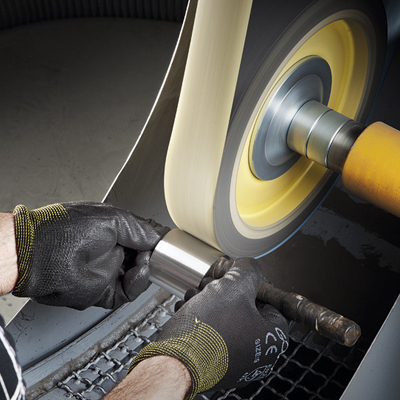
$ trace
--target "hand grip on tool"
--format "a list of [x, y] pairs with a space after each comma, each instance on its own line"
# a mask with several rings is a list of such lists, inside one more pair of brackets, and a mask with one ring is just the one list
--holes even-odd
[[[219, 251], [202, 242], [198, 239], [178, 229], [173, 229], [165, 235], [156, 247], [150, 260], [150, 280], [182, 299], [189, 289], [204, 287], [205, 283], [211, 278], [219, 279], [230, 269], [234, 261]], [[258, 293], [258, 299], [272, 305], [280, 311], [286, 318], [300, 323], [328, 338], [343, 345], [350, 347], [356, 343], [361, 333], [360, 327], [352, 321], [308, 300], [302, 296], [284, 291], [275, 287], [265, 280]]]
[[[312, 302], [303, 296], [293, 293], [287, 292], [275, 287], [272, 283], [265, 281], [260, 288], [257, 297], [258, 299], [275, 307], [288, 319], [300, 323], [317, 332], [323, 336], [340, 344], [349, 347], [354, 346], [361, 334], [361, 328], [355, 322], [336, 313], [322, 306]], [[234, 261], [224, 256], [219, 258], [211, 267], [206, 276], [217, 278], [221, 278], [231, 267]]]

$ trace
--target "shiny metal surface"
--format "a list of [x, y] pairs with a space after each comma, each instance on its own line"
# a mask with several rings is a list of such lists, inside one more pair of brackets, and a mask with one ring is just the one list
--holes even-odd
[[188, 289], [198, 287], [201, 281], [216, 259], [223, 255], [222, 253], [183, 231], [175, 229], [167, 233], [156, 247], [150, 260], [150, 280], [180, 298], [183, 298]]
[[288, 131], [287, 138], [287, 144], [289, 148], [298, 153], [307, 157], [307, 152], [310, 136], [314, 127], [327, 110], [327, 107], [320, 103], [313, 101], [308, 101], [301, 109], [301, 115], [296, 115], [295, 118], [296, 122], [293, 120]]
[[353, 143], [363, 129], [362, 125], [318, 102], [314, 101], [308, 101], [297, 113], [293, 119], [288, 134], [288, 146], [293, 150], [326, 167], [332, 169], [337, 173], [341, 173], [344, 163]]
[[[288, 143], [297, 142], [305, 142], [305, 147], [296, 149], [298, 151], [303, 150], [302, 154], [324, 166], [327, 167], [327, 156], [334, 138], [338, 133], [351, 119], [315, 101], [310, 101], [301, 108], [295, 116], [292, 122], [288, 137]], [[296, 136], [301, 136], [301, 138], [296, 138]]]
[[298, 110], [308, 101], [315, 100], [324, 104], [328, 104], [332, 80], [330, 68], [327, 62], [319, 57], [309, 57], [301, 61], [287, 72], [278, 83], [270, 96], [269, 103], [266, 108], [262, 121], [254, 139], [251, 159], [252, 163], [251, 167], [253, 172], [260, 180], [271, 180], [280, 176], [290, 169], [299, 158], [287, 145], [286, 139], [290, 124]]
[[342, 174], [344, 164], [346, 160], [348, 154], [355, 141], [364, 129], [364, 126], [355, 121], [348, 121], [337, 133], [333, 139], [331, 143], [330, 148], [327, 155], [327, 164], [330, 169], [340, 174]]

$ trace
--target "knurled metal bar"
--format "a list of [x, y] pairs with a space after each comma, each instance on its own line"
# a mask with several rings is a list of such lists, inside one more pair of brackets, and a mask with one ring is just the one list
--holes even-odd
[[[366, 352], [362, 343], [358, 344], [352, 348], [346, 348], [324, 338], [314, 332], [306, 331], [301, 327], [293, 323], [289, 326], [291, 339], [289, 349], [280, 357], [274, 370], [266, 379], [252, 383], [244, 388], [198, 395], [194, 400], [250, 400], [267, 398], [271, 400], [338, 400], [346, 387]], [[100, 354], [93, 360], [58, 384], [58, 388], [62, 389], [71, 397], [83, 400], [97, 400], [110, 391], [119, 382], [123, 379], [131, 363], [141, 349], [147, 344], [155, 340], [162, 327], [173, 314], [174, 305], [177, 299], [173, 296], [149, 313], [141, 323], [135, 327], [128, 330], [124, 336], [110, 348]]]

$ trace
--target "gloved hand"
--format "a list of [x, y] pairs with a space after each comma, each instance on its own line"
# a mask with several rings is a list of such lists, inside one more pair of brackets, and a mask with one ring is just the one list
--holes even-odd
[[178, 359], [187, 367], [192, 379], [192, 386], [187, 398], [191, 399], [197, 394], [212, 388], [218, 390], [244, 386], [252, 381], [265, 378], [270, 372], [278, 358], [288, 348], [288, 322], [273, 306], [265, 305], [261, 309], [257, 309], [255, 299], [263, 278], [261, 269], [255, 260], [242, 258], [235, 261], [231, 269], [221, 279], [212, 281], [198, 294], [185, 303], [164, 327], [156, 342], [149, 344], [141, 351], [132, 364], [130, 371], [140, 362], [150, 357], [161, 355], [171, 356]]
[[14, 209], [15, 219], [15, 231], [18, 260], [19, 278], [13, 294], [20, 297], [31, 297], [37, 302], [49, 305], [66, 306], [82, 310], [93, 305], [111, 309], [133, 300], [149, 286], [149, 261], [152, 250], [169, 229], [161, 226], [151, 220], [145, 220], [129, 212], [103, 203], [83, 202], [75, 202], [50, 205], [31, 211], [21, 204]]

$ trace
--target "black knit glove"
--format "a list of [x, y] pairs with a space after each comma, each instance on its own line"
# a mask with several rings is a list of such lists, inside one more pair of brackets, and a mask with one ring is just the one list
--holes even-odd
[[102, 203], [77, 202], [51, 205], [30, 211], [23, 205], [17, 206], [14, 211], [19, 274], [19, 279], [12, 294], [21, 297], [30, 297], [40, 303], [59, 306], [66, 306], [82, 310], [93, 305], [111, 309], [133, 300], [148, 287], [150, 253], [168, 230], [151, 220], [144, 220], [127, 211]]
[[270, 372], [278, 358], [288, 348], [288, 324], [284, 317], [272, 306], [266, 305], [260, 309], [256, 308], [255, 299], [263, 278], [261, 269], [254, 259], [238, 259], [222, 279], [211, 281], [202, 291], [187, 302], [164, 327], [156, 342], [148, 345], [141, 351], [132, 364], [130, 371], [141, 361], [152, 356], [165, 355], [177, 358], [187, 367], [192, 379], [192, 386], [187, 398], [192, 399], [196, 394], [213, 388], [217, 390], [243, 386], [252, 381], [265, 378]]

